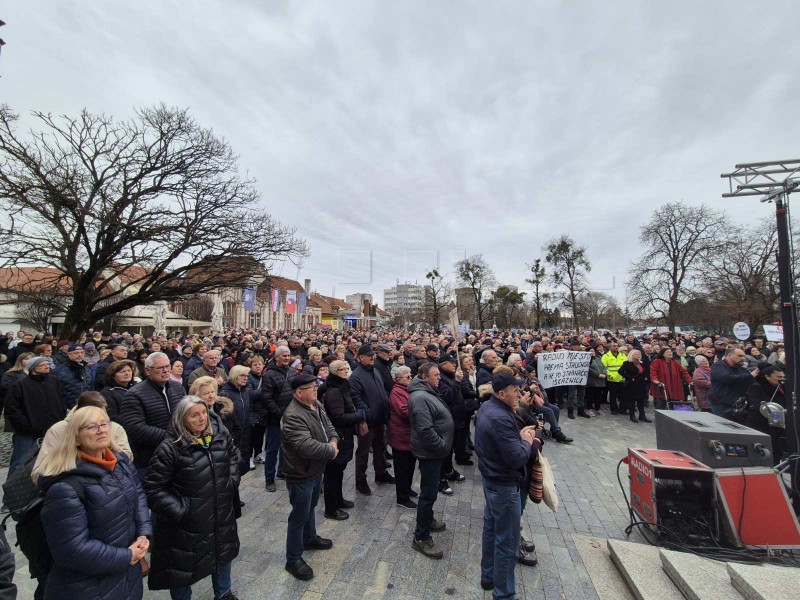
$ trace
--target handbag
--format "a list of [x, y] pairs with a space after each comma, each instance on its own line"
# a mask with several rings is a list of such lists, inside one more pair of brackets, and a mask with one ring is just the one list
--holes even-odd
[[528, 496], [533, 503], [540, 504], [543, 498], [543, 471], [538, 452], [537, 454], [532, 460], [529, 465], [529, 473], [530, 475], [528, 487]]
[[540, 458], [540, 463], [542, 468], [543, 484], [543, 501], [553, 512], [557, 511], [559, 504], [559, 498], [556, 490], [554, 476], [548, 459], [543, 454]]

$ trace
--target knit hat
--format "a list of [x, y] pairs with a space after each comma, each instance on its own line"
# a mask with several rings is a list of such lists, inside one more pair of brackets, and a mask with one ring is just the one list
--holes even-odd
[[79, 349], [84, 349], [84, 346], [78, 343], [72, 343], [68, 348], [68, 352], [72, 352]]
[[43, 362], [49, 362], [48, 357], [44, 356], [37, 356], [30, 358], [27, 362], [26, 367], [29, 373], [33, 373], [36, 366]]

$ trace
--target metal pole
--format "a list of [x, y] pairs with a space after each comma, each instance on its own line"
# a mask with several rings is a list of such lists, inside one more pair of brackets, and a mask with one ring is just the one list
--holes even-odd
[[[790, 238], [787, 207], [789, 194], [787, 189], [785, 194], [776, 197], [776, 222], [778, 241], [778, 265], [781, 309], [784, 337], [785, 361], [787, 425], [787, 440], [790, 454], [797, 454], [800, 449], [800, 439], [797, 435], [800, 431], [800, 413], [797, 409], [796, 403], [799, 395], [796, 361], [800, 354], [798, 347], [797, 316], [792, 275], [790, 245]], [[794, 460], [790, 469], [792, 489], [797, 491], [800, 480], [800, 460]], [[800, 510], [800, 499], [796, 493], [793, 500], [796, 512]]]

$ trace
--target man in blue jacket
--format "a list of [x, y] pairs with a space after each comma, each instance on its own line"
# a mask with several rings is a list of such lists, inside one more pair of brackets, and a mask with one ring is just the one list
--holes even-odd
[[494, 589], [493, 599], [515, 599], [515, 585], [514, 570], [517, 563], [520, 541], [521, 498], [520, 489], [524, 484], [526, 467], [533, 451], [538, 451], [540, 443], [536, 439], [533, 427], [521, 427], [521, 421], [516, 412], [521, 395], [520, 386], [526, 382], [507, 373], [502, 373], [495, 376], [492, 381], [493, 395], [481, 407], [477, 413], [475, 443], [479, 469], [482, 476], [485, 501], [481, 567], [481, 586], [486, 590]]
[[733, 414], [733, 405], [737, 399], [746, 395], [749, 387], [755, 380], [759, 372], [758, 367], [751, 373], [745, 366], [746, 356], [743, 350], [739, 348], [728, 348], [725, 352], [724, 357], [712, 365], [710, 377], [711, 383], [708, 398], [712, 406], [712, 413], [732, 420]]

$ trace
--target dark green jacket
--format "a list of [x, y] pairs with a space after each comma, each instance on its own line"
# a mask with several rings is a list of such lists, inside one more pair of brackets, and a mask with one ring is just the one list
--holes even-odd
[[282, 450], [284, 465], [283, 469], [287, 482], [301, 483], [322, 475], [329, 460], [333, 459], [335, 453], [329, 443], [333, 441], [339, 442], [339, 438], [324, 409], [320, 403], [316, 401], [316, 410], [312, 410], [293, 398], [285, 410], [281, 419]]

